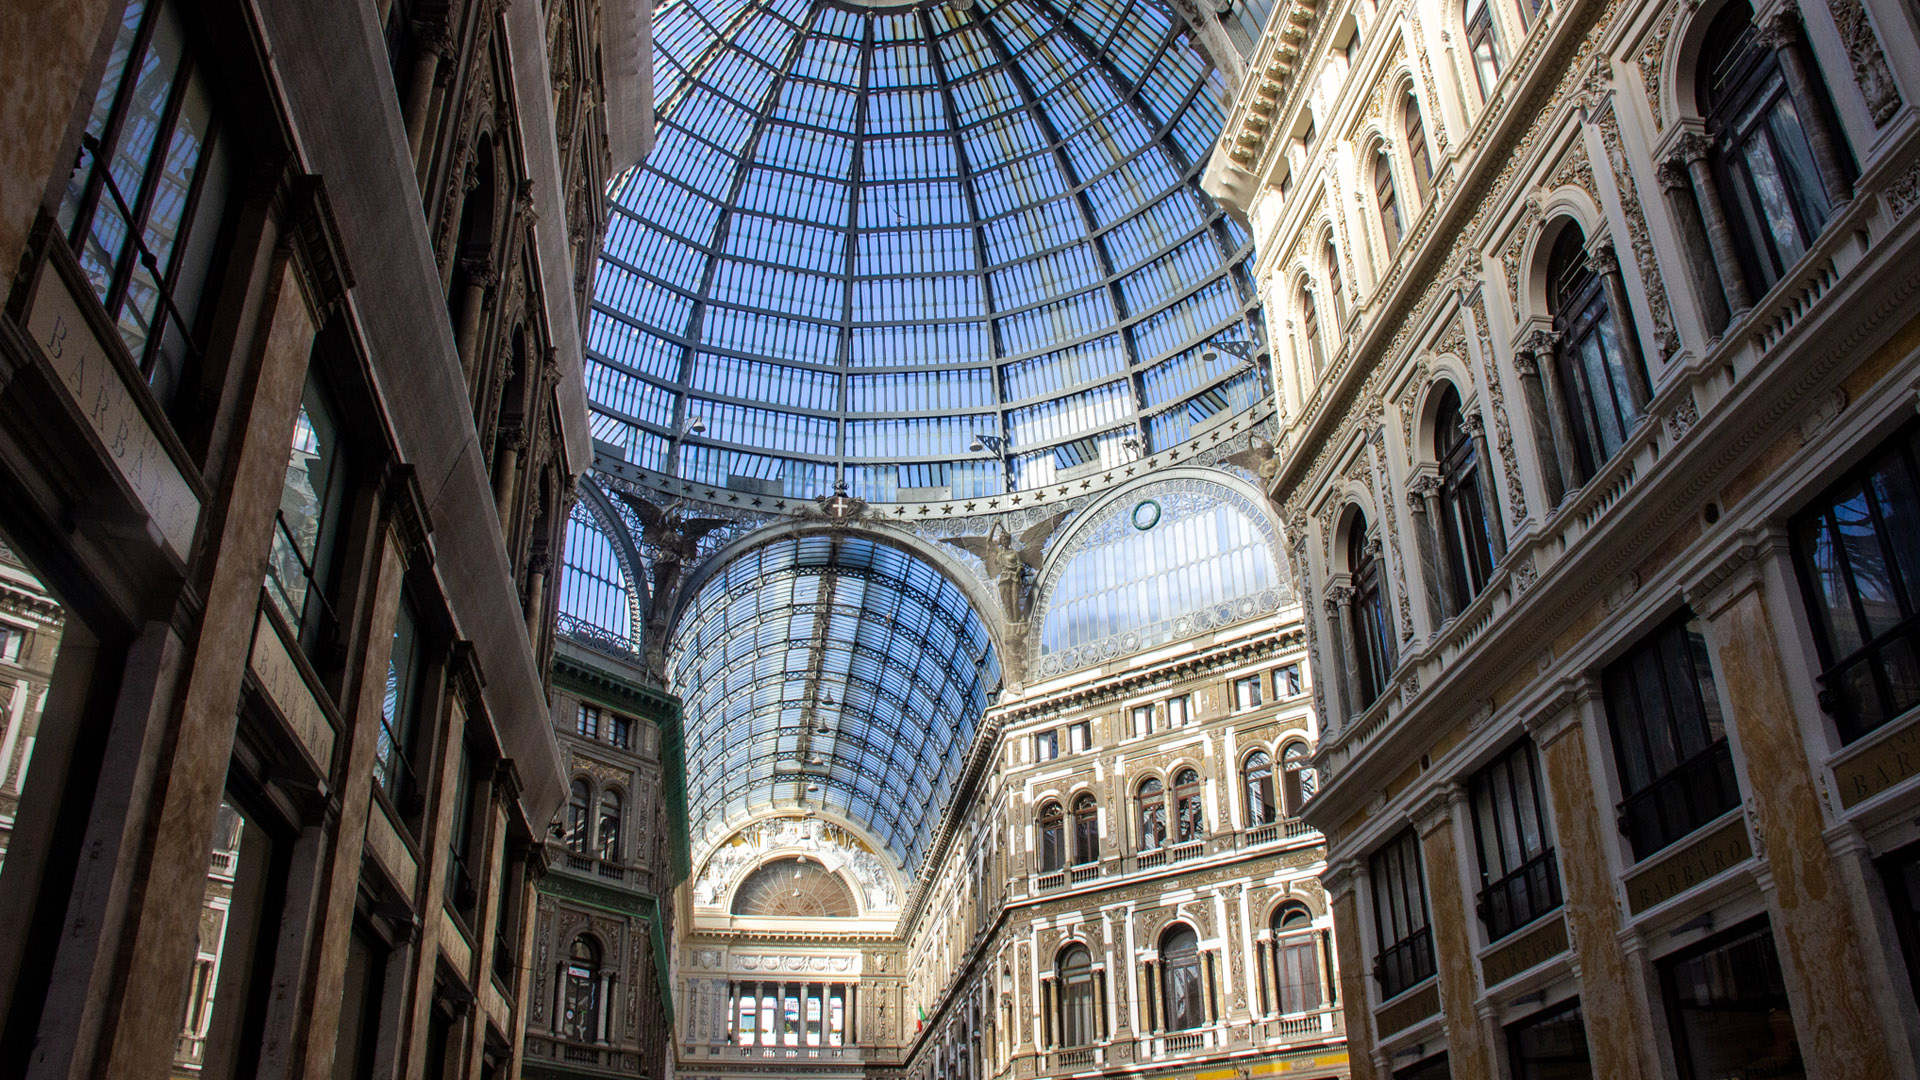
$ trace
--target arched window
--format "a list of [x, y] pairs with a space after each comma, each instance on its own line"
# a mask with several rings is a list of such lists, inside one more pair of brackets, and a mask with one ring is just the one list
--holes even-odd
[[1333, 302], [1336, 322], [1335, 327], [1336, 333], [1343, 333], [1347, 320], [1344, 289], [1338, 256], [1330, 232], [1324, 240], [1322, 258], [1328, 283], [1328, 290]]
[[1403, 230], [1403, 224], [1390, 162], [1386, 148], [1383, 143], [1375, 149], [1373, 168], [1373, 182], [1382, 230], [1390, 253], [1399, 247]]
[[[1831, 215], [1834, 203], [1846, 193], [1829, 190], [1823, 182], [1823, 166], [1837, 178], [1850, 162], [1824, 161], [1816, 155], [1815, 131], [1825, 135], [1827, 101], [1794, 93], [1783, 69], [1782, 54], [1802, 48], [1797, 40], [1786, 40], [1773, 47], [1762, 41], [1747, 0], [1731, 0], [1713, 20], [1699, 58], [1695, 99], [1712, 134], [1712, 167], [1739, 244], [1741, 260], [1756, 300], [1798, 259]], [[1806, 95], [1818, 95], [1819, 79], [1807, 79]], [[1838, 148], [1829, 137], [1825, 151], [1837, 156]]]
[[1306, 801], [1312, 797], [1317, 789], [1317, 775], [1310, 763], [1310, 752], [1305, 741], [1293, 740], [1282, 748], [1282, 780], [1285, 799], [1285, 811], [1290, 818], [1298, 817]]
[[1265, 750], [1254, 750], [1245, 760], [1243, 767], [1246, 821], [1249, 828], [1273, 823], [1276, 815], [1271, 757]]
[[1183, 843], [1200, 839], [1206, 835], [1205, 818], [1202, 785], [1197, 770], [1186, 768], [1177, 773], [1174, 779], [1174, 795], [1176, 810], [1176, 842]]
[[591, 793], [587, 780], [576, 777], [571, 783], [564, 838], [569, 850], [585, 855], [590, 845], [591, 821]]
[[1091, 793], [1082, 793], [1073, 802], [1073, 846], [1074, 866], [1088, 865], [1098, 861], [1098, 813], [1097, 802]]
[[1160, 946], [1161, 984], [1165, 1031], [1179, 1031], [1197, 1028], [1205, 1025], [1204, 994], [1197, 934], [1193, 929], [1184, 925], [1176, 925], [1163, 936]]
[[1166, 841], [1166, 811], [1163, 785], [1159, 779], [1150, 777], [1142, 782], [1137, 789], [1136, 799], [1140, 850], [1148, 851], [1160, 848]]
[[1580, 483], [1587, 481], [1618, 451], [1641, 418], [1635, 399], [1633, 379], [1645, 380], [1645, 372], [1629, 368], [1641, 363], [1621, 334], [1625, 315], [1611, 310], [1602, 274], [1594, 271], [1581, 230], [1569, 222], [1555, 241], [1548, 264], [1548, 301], [1558, 339], [1555, 370], [1565, 402]]
[[618, 792], [609, 789], [602, 792], [600, 802], [596, 853], [600, 859], [610, 862], [619, 862], [621, 857], [621, 834], [623, 815], [623, 805], [621, 796]]
[[1450, 590], [1449, 612], [1458, 614], [1484, 588], [1493, 568], [1493, 552], [1480, 482], [1475, 444], [1465, 425], [1458, 391], [1450, 385], [1443, 392], [1436, 416], [1434, 453], [1440, 469], [1440, 529]]
[[1039, 864], [1041, 873], [1051, 873], [1063, 868], [1065, 852], [1064, 816], [1059, 802], [1048, 801], [1041, 810], [1039, 817]]
[[1098, 1041], [1097, 1020], [1095, 1012], [1094, 976], [1089, 949], [1076, 943], [1064, 950], [1060, 957], [1057, 969], [1060, 1017], [1061, 1045], [1069, 1047], [1085, 1046]]
[[1371, 706], [1383, 691], [1394, 664], [1394, 650], [1380, 563], [1374, 544], [1367, 540], [1365, 515], [1356, 514], [1349, 528], [1347, 556], [1353, 591], [1352, 610], [1352, 630], [1356, 655], [1354, 659], [1361, 709]]
[[1314, 293], [1310, 287], [1303, 285], [1300, 294], [1303, 344], [1310, 363], [1312, 373], [1317, 376], [1325, 369], [1326, 355], [1323, 343]]
[[563, 973], [561, 1016], [561, 1035], [571, 1042], [590, 1043], [603, 1039], [600, 1016], [601, 950], [589, 936], [582, 935], [573, 942]]
[[1305, 906], [1296, 902], [1288, 902], [1275, 911], [1271, 921], [1273, 978], [1276, 1011], [1283, 1015], [1314, 1011], [1321, 1007], [1323, 1000], [1320, 970], [1320, 936], [1312, 927], [1312, 916]]
[[1433, 171], [1422, 116], [1418, 102], [1410, 88], [1406, 91], [1403, 101], [1402, 114], [1406, 151], [1410, 164], [1416, 193], [1423, 207], [1430, 197]]
[[1490, 95], [1500, 76], [1504, 61], [1504, 55], [1489, 3], [1485, 0], [1468, 0], [1463, 12], [1467, 43], [1478, 87], [1483, 100]]

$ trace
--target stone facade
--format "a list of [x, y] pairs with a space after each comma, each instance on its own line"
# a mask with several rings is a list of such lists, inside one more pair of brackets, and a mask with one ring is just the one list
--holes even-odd
[[[1327, 727], [1316, 756], [1323, 788], [1305, 815], [1329, 837], [1327, 889], [1354, 984], [1345, 1001], [1355, 1076], [1535, 1076], [1527, 1047], [1549, 1038], [1596, 1077], [1722, 1075], [1745, 1067], [1813, 1077], [1913, 1076], [1920, 1040], [1910, 872], [1920, 783], [1903, 747], [1917, 716], [1897, 674], [1877, 691], [1844, 680], [1882, 661], [1853, 659], [1824, 619], [1812, 543], [1861, 470], [1909, 468], [1920, 368], [1914, 275], [1920, 45], [1908, 10], [1885, 2], [1684, 4], [1631, 0], [1354, 3], [1327, 4], [1267, 46], [1285, 63], [1243, 83], [1208, 182], [1254, 225], [1282, 418], [1269, 494], [1283, 507]], [[1806, 201], [1800, 210], [1752, 201], [1774, 174], [1732, 112], [1785, 102], [1796, 117], [1780, 137], [1805, 168], [1769, 190]], [[1729, 1037], [1690, 1021], [1690, 973], [1733, 962], [1755, 965], [1716, 1005], [1774, 1019]], [[1539, 809], [1517, 866], [1494, 832], [1517, 817], [1491, 791], [1519, 777]], [[1684, 752], [1637, 749], [1643, 731], [1689, 739]], [[1405, 933], [1392, 931], [1395, 889], [1417, 912]], [[1910, 608], [1872, 632], [1911, 641]], [[1914, 531], [1884, 524], [1887, 550], [1912, 550]], [[1651, 684], [1681, 695], [1671, 707], [1630, 692]], [[1411, 874], [1387, 853], [1418, 850]]]
[[1, 741], [0, 1055], [10, 1076], [166, 1076], [515, 1076], [530, 992], [523, 976], [544, 833], [568, 783], [552, 733], [546, 673], [556, 613], [550, 578], [577, 476], [590, 464], [579, 350], [587, 281], [605, 217], [595, 192], [648, 146], [651, 82], [630, 62], [603, 71], [600, 56], [646, 53], [646, 7], [614, 0], [293, 5], [107, 0], [5, 15], [9, 87], [0, 188], [0, 491], [0, 612], [10, 709]]

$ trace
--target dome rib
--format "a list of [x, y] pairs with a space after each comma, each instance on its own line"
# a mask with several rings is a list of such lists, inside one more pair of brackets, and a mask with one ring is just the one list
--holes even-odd
[[989, 497], [1124, 463], [1185, 439], [1195, 422], [1251, 408], [1268, 393], [1264, 379], [1235, 358], [1200, 359], [1210, 342], [1258, 338], [1259, 304], [1245, 270], [1252, 245], [1199, 188], [1199, 166], [1220, 121], [1213, 74], [1190, 50], [1183, 25], [1147, 0], [983, 0], [964, 13], [936, 0], [882, 7], [837, 0], [669, 0], [655, 16], [661, 131], [653, 156], [614, 185], [614, 209], [589, 320], [588, 381], [600, 451], [646, 470], [732, 490], [796, 498], [828, 493], [841, 477], [865, 500]]

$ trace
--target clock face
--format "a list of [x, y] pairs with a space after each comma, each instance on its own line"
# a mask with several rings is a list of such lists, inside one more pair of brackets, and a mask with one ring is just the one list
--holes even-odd
[[1131, 517], [1132, 523], [1137, 530], [1145, 531], [1154, 527], [1161, 518], [1161, 509], [1158, 503], [1152, 500], [1143, 500], [1133, 508]]

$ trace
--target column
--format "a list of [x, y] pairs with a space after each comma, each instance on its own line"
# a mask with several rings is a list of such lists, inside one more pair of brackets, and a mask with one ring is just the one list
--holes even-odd
[[1816, 89], [1823, 82], [1813, 71], [1807, 53], [1800, 21], [1790, 7], [1780, 11], [1757, 28], [1756, 42], [1774, 51], [1812, 149], [1823, 186], [1835, 207], [1848, 202], [1852, 196], [1852, 187], [1847, 176], [1839, 140]]
[[1041, 1028], [1041, 1049], [1050, 1050], [1057, 1045], [1059, 1026], [1057, 988], [1051, 976], [1042, 976], [1040, 982]]
[[1348, 1063], [1352, 1080], [1379, 1080], [1380, 1074], [1367, 1050], [1376, 1043], [1365, 982], [1368, 966], [1362, 959], [1363, 932], [1359, 915], [1357, 896], [1368, 875], [1364, 861], [1347, 859], [1331, 865], [1322, 880], [1329, 896], [1335, 931], [1334, 940], [1339, 952], [1339, 968], [1343, 982], [1344, 1017], [1349, 1047], [1354, 1048]]
[[596, 1042], [603, 1045], [608, 1042], [608, 1022], [612, 999], [611, 987], [612, 979], [612, 971], [603, 969], [600, 973], [596, 1004], [597, 1021], [596, 1026]]
[[1212, 950], [1203, 950], [1201, 954], [1204, 983], [1204, 1012], [1207, 1026], [1213, 1026], [1219, 1022], [1218, 993], [1216, 965], [1216, 952]]
[[1476, 949], [1471, 930], [1473, 916], [1461, 883], [1461, 856], [1453, 818], [1465, 814], [1466, 792], [1460, 784], [1450, 783], [1431, 792], [1412, 814], [1420, 836], [1429, 904], [1429, 916], [1445, 1025], [1448, 1032], [1450, 1064], [1456, 1076], [1489, 1077], [1495, 1075], [1495, 1053], [1486, 1027], [1482, 1025], [1473, 1003], [1479, 993]]
[[1258, 969], [1258, 983], [1260, 998], [1260, 1016], [1270, 1016], [1278, 1013], [1277, 988], [1274, 983], [1273, 968], [1274, 943], [1271, 937], [1271, 931], [1262, 929], [1259, 933], [1255, 948], [1255, 963]]
[[1609, 308], [1628, 354], [1628, 389], [1636, 411], [1643, 418], [1652, 396], [1645, 358], [1619, 266], [1616, 249], [1610, 239], [1595, 245], [1589, 256], [1587, 268], [1600, 277]]
[[479, 375], [480, 333], [488, 301], [488, 292], [500, 278], [489, 257], [483, 255], [463, 259], [460, 265], [467, 275], [460, 308], [460, 321], [457, 328], [456, 345], [462, 361], [470, 398], [476, 397], [475, 385]]
[[1365, 696], [1361, 687], [1357, 662], [1359, 645], [1354, 630], [1352, 606], [1355, 590], [1349, 585], [1335, 585], [1326, 590], [1327, 609], [1334, 624], [1335, 636], [1339, 644], [1345, 713], [1344, 723], [1350, 724], [1358, 719]]
[[1495, 563], [1504, 560], [1507, 550], [1505, 527], [1505, 510], [1500, 497], [1494, 474], [1494, 458], [1486, 434], [1483, 413], [1477, 410], [1463, 415], [1463, 424], [1474, 442], [1476, 467]]
[[1598, 708], [1598, 684], [1583, 681], [1527, 723], [1540, 755], [1545, 794], [1552, 806], [1565, 914], [1581, 984], [1581, 1000], [1593, 1076], [1637, 1080], [1661, 1075], [1650, 1002], [1621, 945], [1614, 862], [1619, 845], [1612, 806], [1603, 806], [1597, 796], [1583, 716]]
[[1097, 965], [1093, 967], [1095, 1016], [1097, 1025], [1095, 1035], [1098, 1040], [1103, 1041], [1109, 1036], [1110, 1028], [1107, 1012], [1106, 977], [1106, 967]]
[[[1858, 973], [1869, 971], [1879, 946], [1839, 886], [1844, 879], [1825, 835], [1825, 816], [1808, 759], [1790, 683], [1799, 666], [1781, 654], [1766, 593], [1782, 594], [1792, 580], [1786, 536], [1777, 532], [1727, 560], [1738, 564], [1728, 574], [1725, 563], [1709, 572], [1724, 579], [1686, 593], [1688, 601], [1701, 616], [1724, 693], [1736, 762], [1741, 762], [1748, 809], [1773, 936], [1811, 1080], [1909, 1075], [1913, 1063], [1894, 1060], [1892, 1047], [1905, 1042], [1905, 1033], [1885, 1014]], [[1770, 566], [1774, 581], [1762, 579]]]
[[1676, 153], [1685, 166], [1732, 315], [1734, 319], [1752, 307], [1751, 295], [1722, 201], [1707, 158], [1711, 149], [1711, 140], [1702, 133], [1688, 133], [1679, 140]]
[[519, 453], [527, 444], [527, 433], [522, 425], [504, 426], [496, 439], [496, 456], [494, 464], [494, 494], [497, 514], [504, 532], [511, 533], [509, 518], [512, 507]]
[[[1533, 413], [1535, 444], [1542, 456], [1551, 494], [1556, 505], [1581, 485], [1578, 454], [1572, 440], [1571, 414], [1567, 388], [1560, 385], [1555, 358], [1560, 335], [1546, 330], [1534, 330], [1523, 339], [1516, 350], [1515, 369], [1521, 373], [1530, 401], [1530, 412], [1534, 405], [1537, 391], [1538, 412]], [[1547, 438], [1539, 438], [1543, 427]]]
[[1678, 157], [1670, 157], [1656, 164], [1655, 177], [1659, 187], [1666, 196], [1665, 203], [1673, 217], [1680, 245], [1686, 258], [1690, 282], [1702, 305], [1702, 315], [1710, 332], [1717, 333], [1725, 328], [1727, 316], [1726, 295], [1717, 275], [1711, 250], [1686, 166]]
[[1425, 597], [1430, 627], [1436, 629], [1452, 615], [1452, 598], [1457, 595], [1452, 560], [1445, 557], [1440, 525], [1438, 495], [1442, 482], [1433, 473], [1427, 472], [1412, 478], [1407, 485], [1406, 500], [1410, 510], [1415, 535], [1421, 582], [1426, 586], [1421, 590]]
[[1151, 1034], [1157, 1032], [1159, 1028], [1156, 1006], [1157, 995], [1155, 991], [1157, 983], [1155, 975], [1156, 960], [1143, 960], [1140, 966], [1142, 985], [1138, 992], [1143, 1009], [1145, 1030], [1142, 1034]]
[[417, 24], [412, 28], [417, 50], [406, 102], [403, 109], [407, 136], [413, 165], [418, 170], [433, 92], [436, 88], [439, 63], [443, 58], [451, 60], [455, 54], [452, 40], [443, 18], [432, 24]]

